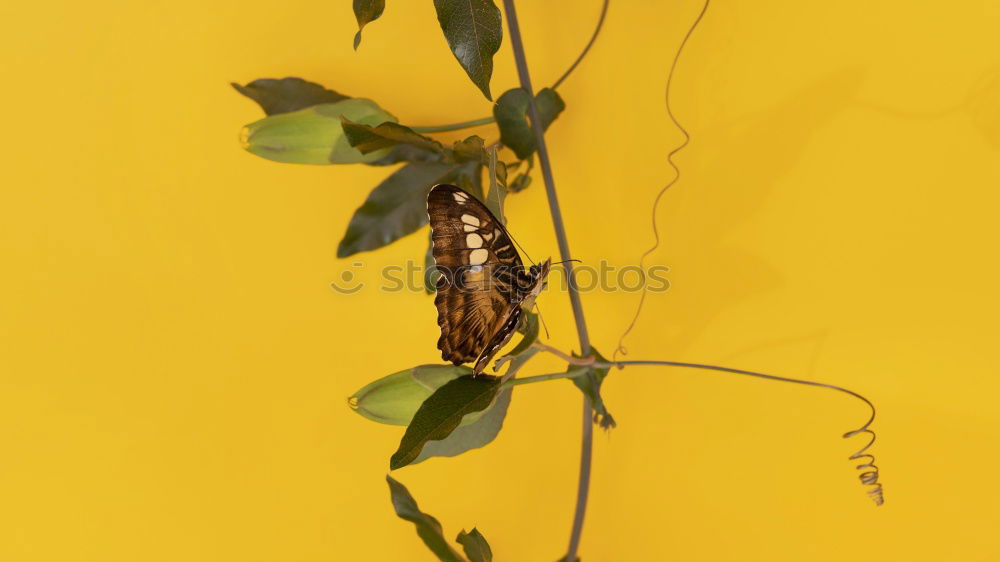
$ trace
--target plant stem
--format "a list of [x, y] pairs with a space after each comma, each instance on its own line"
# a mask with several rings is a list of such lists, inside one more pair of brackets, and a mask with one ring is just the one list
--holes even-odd
[[[536, 141], [538, 154], [554, 229], [569, 289], [569, 294], [581, 349], [581, 356], [590, 354], [590, 342], [579, 294], [575, 282], [572, 266], [570, 250], [560, 209], [542, 125], [535, 99], [513, 0], [503, 0], [512, 48], [521, 86], [529, 95], [529, 115]], [[591, 466], [593, 425], [591, 400], [584, 394], [582, 413], [582, 440], [576, 505], [566, 560], [574, 562], [581, 537], [588, 496]]]
[[411, 127], [412, 130], [419, 133], [431, 133], [452, 131], [484, 125], [490, 124], [495, 122], [495, 118], [491, 116], [475, 120], [445, 125], [435, 126], [419, 126]]

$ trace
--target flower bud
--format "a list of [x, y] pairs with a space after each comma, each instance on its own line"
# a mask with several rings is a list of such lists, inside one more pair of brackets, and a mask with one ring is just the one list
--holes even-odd
[[[405, 426], [409, 424], [420, 405], [440, 387], [456, 378], [470, 374], [471, 370], [467, 367], [448, 365], [423, 365], [395, 373], [376, 380], [361, 389], [348, 399], [350, 407], [364, 417], [380, 423]], [[461, 425], [466, 425], [479, 419], [488, 409], [468, 415], [463, 418]]]
[[396, 118], [382, 109], [373, 101], [362, 98], [351, 98], [339, 102], [314, 105], [297, 111], [272, 115], [245, 126], [241, 133], [241, 143], [246, 150], [261, 157], [280, 162], [310, 164], [345, 164], [371, 162], [386, 155], [390, 149], [384, 149], [365, 154], [350, 146], [341, 126], [341, 115], [356, 123], [375, 126], [388, 121], [397, 122]]

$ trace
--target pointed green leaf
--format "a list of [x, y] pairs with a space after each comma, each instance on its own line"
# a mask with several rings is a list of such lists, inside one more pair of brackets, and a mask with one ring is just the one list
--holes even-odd
[[390, 497], [397, 516], [415, 525], [418, 535], [429, 549], [443, 562], [465, 562], [463, 558], [453, 549], [444, 537], [441, 525], [434, 517], [421, 511], [415, 500], [404, 485], [387, 475], [386, 479], [390, 489]]
[[[515, 88], [504, 93], [497, 101], [493, 108], [494, 116], [501, 133], [501, 142], [507, 147], [512, 149], [519, 158], [524, 159], [529, 157], [536, 149], [535, 138], [531, 128], [528, 116], [530, 98], [525, 90], [521, 88]], [[557, 92], [549, 88], [545, 88], [537, 93], [535, 98], [544, 131], [552, 123], [565, 108], [565, 104]]]
[[456, 141], [453, 146], [453, 157], [456, 162], [464, 162], [473, 161], [481, 163], [486, 163], [488, 159], [484, 146], [484, 141], [480, 136], [473, 135], [461, 141]]
[[484, 536], [475, 528], [467, 534], [463, 529], [459, 534], [456, 540], [463, 546], [463, 549], [470, 562], [492, 562], [493, 558], [492, 552], [490, 547]]
[[489, 153], [490, 157], [488, 163], [490, 189], [486, 197], [486, 205], [494, 215], [502, 224], [506, 224], [507, 221], [503, 211], [503, 206], [507, 193], [506, 182], [507, 184], [507, 171], [505, 163], [496, 158], [496, 147], [492, 147]]
[[259, 79], [242, 86], [236, 83], [230, 83], [237, 91], [255, 101], [260, 105], [267, 115], [271, 115], [295, 111], [318, 104], [329, 103], [334, 103], [348, 99], [349, 97], [328, 89], [318, 84], [294, 77], [287, 77], [282, 79]]
[[511, 182], [509, 186], [509, 191], [516, 193], [525, 189], [531, 184], [531, 172], [534, 166], [534, 159], [533, 154], [521, 161], [526, 164], [525, 170], [520, 172]]
[[438, 163], [410, 163], [397, 170], [374, 189], [361, 207], [356, 210], [338, 247], [337, 256], [343, 258], [364, 251], [373, 250], [387, 245], [427, 224], [426, 199], [428, 193], [435, 184], [446, 182], [456, 171], [455, 165]]
[[385, 6], [385, 0], [353, 0], [353, 8], [358, 25], [358, 30], [354, 38], [354, 50], [357, 50], [361, 41], [361, 33], [366, 24], [378, 19], [383, 13]]
[[[594, 421], [606, 430], [616, 427], [616, 422], [607, 409], [600, 394], [600, 387], [611, 368], [584, 368], [586, 376], [578, 376], [569, 380], [590, 398], [594, 411]], [[592, 348], [591, 352], [596, 357], [597, 361], [606, 363], [607, 361], [597, 350]], [[567, 372], [581, 369], [580, 367], [571, 365]]]
[[[461, 424], [444, 439], [426, 442], [420, 453], [410, 464], [416, 464], [433, 457], [454, 457], [470, 450], [480, 448], [492, 442], [497, 436], [502, 428], [512, 396], [512, 389], [508, 388], [500, 391], [495, 400], [485, 411], [464, 416]], [[476, 415], [481, 416], [468, 423]]]
[[445, 150], [439, 142], [419, 134], [409, 128], [394, 122], [387, 122], [372, 126], [368, 124], [356, 123], [345, 117], [341, 123], [349, 144], [364, 154], [402, 144], [409, 145], [422, 150], [444, 154]]
[[502, 38], [502, 25], [500, 11], [491, 0], [433, 0], [440, 25], [448, 44], [456, 58], [471, 80], [483, 93], [491, 101], [490, 83], [493, 67], [492, 57], [499, 49]]
[[245, 126], [242, 135], [243, 147], [253, 154], [278, 162], [322, 165], [359, 163], [377, 160], [387, 155], [388, 150], [363, 154], [348, 143], [341, 124], [341, 117], [346, 117], [360, 123], [381, 123], [396, 119], [372, 101], [362, 98], [352, 98], [335, 103], [321, 104], [291, 112], [272, 115]]
[[486, 375], [474, 376], [466, 376], [450, 381], [436, 391], [421, 405], [407, 429], [396, 452], [392, 456], [389, 469], [394, 470], [412, 463], [420, 454], [427, 441], [438, 441], [446, 438], [458, 427], [466, 415], [481, 412], [490, 406], [497, 395], [500, 384], [500, 378]]

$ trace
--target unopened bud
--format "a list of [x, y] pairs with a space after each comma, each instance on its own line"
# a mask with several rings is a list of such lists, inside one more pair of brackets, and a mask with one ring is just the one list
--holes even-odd
[[341, 126], [341, 115], [354, 122], [374, 126], [388, 121], [397, 122], [396, 118], [382, 109], [373, 101], [362, 98], [351, 98], [335, 103], [320, 104], [292, 112], [272, 115], [245, 126], [241, 133], [241, 143], [246, 150], [261, 157], [280, 162], [310, 164], [345, 164], [371, 162], [383, 157], [390, 149], [384, 149], [365, 154], [350, 146]]

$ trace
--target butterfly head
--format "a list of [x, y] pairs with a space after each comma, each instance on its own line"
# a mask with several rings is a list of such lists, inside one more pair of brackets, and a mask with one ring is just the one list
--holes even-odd
[[527, 293], [524, 298], [521, 304], [522, 308], [529, 309], [534, 306], [534, 302], [536, 298], [547, 286], [547, 279], [551, 266], [551, 257], [541, 264], [531, 265], [528, 272], [529, 276], [529, 281]]

